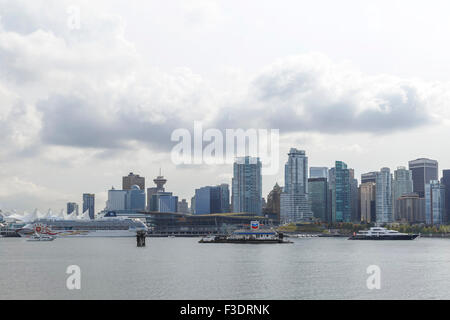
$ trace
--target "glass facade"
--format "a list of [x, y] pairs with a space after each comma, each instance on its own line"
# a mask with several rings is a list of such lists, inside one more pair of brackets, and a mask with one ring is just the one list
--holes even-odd
[[291, 148], [288, 156], [288, 160], [285, 166], [285, 186], [283, 192], [280, 197], [280, 212], [282, 222], [293, 222], [309, 220], [313, 217], [308, 198], [308, 160], [305, 151]]
[[91, 219], [95, 219], [95, 194], [83, 194], [83, 212], [84, 214], [87, 210], [89, 212], [89, 216]]
[[256, 215], [261, 215], [262, 211], [262, 183], [261, 168], [262, 166], [259, 158], [247, 157], [240, 158], [237, 158], [233, 167], [232, 190], [232, 210], [237, 213], [243, 212], [252, 213]]
[[425, 212], [426, 216], [426, 223], [430, 225], [440, 225], [444, 223], [445, 207], [445, 186], [436, 180], [432, 180], [430, 183], [426, 184], [425, 191], [425, 204], [426, 208]]
[[377, 173], [376, 186], [376, 223], [389, 223], [393, 222], [392, 189], [392, 176], [389, 168], [382, 168], [380, 172]]
[[310, 170], [310, 178], [324, 178], [328, 179], [328, 168], [326, 167], [311, 167]]
[[409, 162], [409, 168], [412, 172], [413, 186], [413, 192], [418, 194], [421, 198], [425, 198], [425, 185], [429, 183], [430, 181], [434, 180], [438, 180], [438, 161], [434, 160], [422, 158], [415, 160]]
[[323, 222], [329, 222], [328, 213], [328, 185], [327, 178], [309, 178], [308, 181], [309, 194], [308, 194], [312, 212], [314, 217], [315, 218]]
[[442, 181], [441, 181], [445, 188], [445, 205], [446, 209], [445, 211], [446, 213], [444, 219], [445, 217], [445, 223], [450, 223], [450, 170], [443, 170], [443, 174]]
[[335, 177], [334, 194], [333, 198], [335, 199], [335, 211], [333, 215], [335, 222], [351, 222], [352, 216], [352, 187], [350, 171], [347, 167], [347, 164], [341, 161], [336, 161], [335, 166]]

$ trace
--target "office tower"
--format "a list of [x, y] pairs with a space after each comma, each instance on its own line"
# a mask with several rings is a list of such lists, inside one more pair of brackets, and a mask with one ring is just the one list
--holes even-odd
[[366, 182], [371, 182], [376, 183], [377, 172], [368, 172], [370, 173], [365, 173], [361, 175], [361, 184], [368, 183]]
[[319, 178], [308, 178], [308, 195], [312, 213], [315, 218], [322, 222], [329, 222], [328, 211], [329, 213], [328, 204], [329, 192], [327, 177], [321, 177]]
[[426, 212], [425, 210], [426, 218], [426, 223], [430, 225], [440, 225], [444, 223], [445, 207], [445, 186], [437, 180], [433, 180], [426, 184], [425, 189], [425, 194]]
[[324, 178], [328, 179], [328, 168], [326, 167], [310, 167], [310, 178]]
[[418, 223], [425, 223], [426, 219], [425, 218], [425, 198], [420, 198], [418, 194], [412, 193], [410, 194], [405, 194], [401, 196], [396, 200], [395, 199], [396, 205], [396, 219], [397, 221], [405, 223], [405, 222], [413, 224]]
[[280, 220], [280, 197], [282, 192], [282, 188], [276, 183], [272, 190], [270, 192], [267, 197], [267, 202], [264, 213], [265, 215], [272, 216], [278, 223]]
[[235, 213], [242, 212], [251, 213], [257, 215], [261, 215], [262, 211], [262, 205], [261, 201], [262, 197], [262, 188], [261, 163], [259, 159], [260, 158], [246, 157], [237, 158], [233, 166], [232, 191], [232, 208]]
[[415, 160], [409, 161], [409, 168], [412, 172], [413, 186], [413, 192], [419, 194], [420, 197], [423, 198], [425, 197], [425, 185], [433, 180], [438, 180], [438, 161], [424, 158], [420, 158]]
[[178, 204], [178, 211], [176, 212], [184, 214], [189, 214], [190, 212], [189, 206], [186, 200], [187, 199], [182, 199], [182, 201], [179, 201]]
[[350, 170], [347, 168], [347, 164], [341, 161], [336, 161], [334, 170], [330, 170], [330, 187], [332, 195], [331, 194], [332, 204], [332, 213], [331, 211], [332, 222], [350, 222], [352, 217], [352, 182]]
[[376, 221], [376, 183], [372, 182], [366, 182], [360, 185], [360, 203], [361, 221], [369, 223]]
[[191, 208], [190, 210], [191, 214], [195, 214], [195, 205], [196, 207], [195, 200], [195, 194], [191, 199]]
[[125, 210], [126, 208], [126, 198], [127, 190], [116, 190], [113, 186], [108, 192], [108, 198], [106, 207], [107, 211], [112, 211]]
[[141, 190], [139, 186], [137, 185], [133, 185], [130, 190], [126, 190], [126, 210], [137, 211], [141, 210], [145, 210], [146, 205], [145, 196], [145, 190]]
[[361, 217], [360, 219], [359, 200], [359, 196], [358, 181], [359, 180], [355, 179], [354, 169], [349, 169], [350, 178], [351, 190], [351, 221], [354, 222], [360, 222]]
[[177, 196], [173, 196], [173, 193], [169, 192], [158, 192], [155, 194], [151, 195], [149, 210], [155, 212], [176, 213], [178, 210], [178, 198]]
[[443, 176], [441, 180], [442, 183], [445, 187], [445, 207], [446, 205], [445, 223], [450, 223], [450, 170], [443, 170]]
[[332, 223], [336, 222], [336, 191], [335, 193], [336, 187], [336, 168], [330, 168], [328, 172], [328, 186], [329, 190], [328, 195], [329, 195], [328, 200], [328, 211], [329, 222]]
[[160, 174], [160, 175], [156, 177], [153, 181], [157, 187], [147, 188], [147, 209], [150, 210], [150, 204], [152, 197], [152, 195], [156, 194], [159, 192], [165, 192], [165, 190], [164, 186], [167, 182], [167, 179], [163, 178], [165, 177], [161, 175], [161, 171]]
[[383, 168], [377, 173], [376, 186], [376, 223], [389, 223], [393, 222], [392, 191], [392, 175], [389, 168]]
[[195, 190], [195, 214], [227, 213], [230, 212], [229, 195], [229, 188], [228, 184], [224, 184], [216, 186], [209, 186], [200, 188]]
[[280, 198], [280, 213], [282, 222], [293, 222], [309, 220], [313, 217], [308, 197], [308, 160], [305, 151], [291, 148], [288, 156], [288, 160], [285, 166], [285, 186]]
[[75, 213], [78, 217], [79, 213], [79, 207], [77, 203], [76, 203], [71, 202], [67, 203], [67, 215], [69, 215], [73, 213]]
[[95, 219], [95, 194], [89, 194], [85, 193], [87, 194], [83, 194], [83, 213], [87, 211], [89, 212], [89, 215], [90, 219]]
[[394, 178], [392, 187], [393, 199], [393, 206], [394, 220], [397, 220], [397, 216], [398, 212], [397, 211], [396, 202], [402, 195], [409, 194], [413, 193], [413, 187], [412, 172], [404, 167], [398, 167], [394, 172]]
[[124, 176], [122, 180], [122, 189], [125, 190], [129, 190], [133, 187], [131, 186], [138, 185], [140, 189], [141, 190], [145, 190], [145, 178], [138, 175], [136, 175], [131, 172], [128, 176]]

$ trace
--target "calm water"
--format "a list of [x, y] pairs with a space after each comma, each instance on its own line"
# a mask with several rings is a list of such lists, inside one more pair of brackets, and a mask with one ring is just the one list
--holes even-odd
[[[0, 299], [257, 299], [450, 299], [450, 239], [420, 239], [413, 241], [351, 241], [329, 238], [296, 239], [294, 244], [270, 245], [197, 244], [198, 239], [186, 238], [147, 238], [147, 248], [136, 248], [135, 238], [85, 238], [81, 239], [58, 239], [52, 242], [27, 242], [23, 239], [0, 239]], [[70, 265], [78, 265], [82, 269], [81, 290], [69, 291], [66, 287], [66, 268]], [[378, 265], [381, 269], [381, 290], [368, 290], [366, 284], [366, 268], [370, 265]]]

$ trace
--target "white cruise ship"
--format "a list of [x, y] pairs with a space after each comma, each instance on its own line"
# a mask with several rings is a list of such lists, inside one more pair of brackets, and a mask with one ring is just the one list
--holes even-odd
[[137, 232], [142, 231], [147, 231], [146, 225], [140, 220], [121, 217], [117, 217], [114, 212], [109, 212], [98, 219], [92, 220], [68, 219], [54, 219], [50, 218], [38, 219], [26, 225], [18, 231], [19, 235], [28, 238], [36, 234], [47, 235], [57, 237], [135, 237]]

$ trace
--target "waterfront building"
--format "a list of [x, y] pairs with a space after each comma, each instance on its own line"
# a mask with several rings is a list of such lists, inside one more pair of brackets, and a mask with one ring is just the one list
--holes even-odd
[[308, 195], [310, 203], [312, 213], [315, 218], [322, 222], [329, 222], [328, 196], [329, 192], [327, 177], [320, 177], [318, 178], [308, 178]]
[[209, 186], [200, 188], [195, 190], [195, 206], [194, 213], [197, 214], [224, 213], [230, 212], [229, 207], [229, 188], [228, 184], [224, 184], [216, 186]]
[[122, 179], [122, 189], [125, 190], [129, 190], [133, 187], [131, 186], [138, 185], [140, 189], [141, 190], [145, 190], [145, 178], [135, 174], [131, 172], [128, 176], [124, 176]]
[[361, 175], [361, 184], [367, 183], [369, 182], [376, 183], [377, 172], [369, 172]]
[[137, 211], [141, 210], [145, 210], [146, 205], [145, 196], [145, 190], [141, 190], [139, 186], [137, 185], [133, 185], [130, 190], [126, 190], [126, 210]]
[[437, 180], [433, 180], [426, 184], [425, 189], [425, 196], [426, 212], [425, 210], [426, 218], [426, 223], [430, 225], [440, 225], [444, 223], [445, 207], [445, 186]]
[[326, 167], [310, 167], [310, 178], [323, 178], [328, 179], [328, 168]]
[[420, 195], [413, 193], [408, 194], [404, 194], [395, 200], [396, 204], [396, 217], [395, 217], [398, 222], [414, 224], [421, 223], [425, 223], [425, 199], [418, 196]]
[[280, 198], [280, 208], [281, 220], [285, 223], [309, 220], [313, 217], [308, 197], [308, 160], [305, 151], [291, 148], [288, 156], [288, 160], [285, 166], [285, 186]]
[[355, 179], [354, 169], [349, 169], [350, 176], [351, 192], [351, 221], [356, 223], [360, 222], [361, 218], [360, 215], [359, 196], [358, 181], [359, 180]]
[[450, 223], [450, 170], [443, 170], [443, 176], [441, 180], [441, 182], [445, 187], [445, 204], [446, 208], [445, 213], [446, 211], [445, 218], [445, 223]]
[[397, 220], [397, 214], [398, 214], [396, 205], [398, 200], [402, 195], [409, 194], [413, 193], [413, 187], [412, 172], [404, 167], [398, 167], [394, 172], [394, 176], [392, 188], [393, 198], [393, 205], [394, 219]]
[[389, 168], [383, 168], [377, 173], [376, 186], [376, 222], [381, 223], [389, 223], [393, 222], [392, 189], [392, 175]]
[[90, 194], [87, 193], [83, 194], [83, 213], [87, 211], [89, 212], [89, 215], [90, 219], [95, 219], [95, 194]]
[[69, 215], [73, 213], [75, 213], [78, 217], [79, 213], [79, 208], [78, 204], [73, 202], [69, 202], [68, 204], [67, 202], [67, 215]]
[[261, 171], [262, 165], [260, 160], [261, 159], [248, 156], [237, 158], [233, 166], [232, 191], [232, 210], [237, 213], [245, 212], [257, 215], [261, 215], [262, 211], [262, 178]]
[[341, 161], [336, 161], [334, 170], [330, 170], [330, 187], [332, 195], [332, 222], [351, 222], [352, 214], [352, 186], [351, 175], [350, 171], [347, 166], [347, 164]]
[[156, 187], [147, 188], [147, 207], [149, 211], [150, 209], [150, 204], [152, 197], [152, 195], [156, 194], [159, 192], [165, 192], [165, 190], [164, 186], [167, 182], [167, 179], [163, 178], [165, 177], [161, 175], [161, 171], [160, 174], [160, 175], [156, 177], [153, 181], [155, 183]]
[[158, 193], [152, 195], [151, 197], [150, 206], [150, 211], [154, 212], [158, 212], [175, 213], [178, 211], [178, 198], [177, 196], [173, 196], [173, 193], [169, 192], [156, 192]]
[[376, 222], [376, 182], [366, 182], [360, 185], [360, 203], [361, 221], [367, 223]]
[[116, 190], [113, 186], [108, 192], [108, 198], [106, 206], [106, 210], [109, 211], [125, 210], [126, 208], [126, 198], [127, 190]]
[[429, 183], [430, 181], [434, 180], [438, 180], [438, 161], [424, 158], [420, 158], [415, 160], [409, 161], [409, 169], [412, 172], [413, 188], [414, 193], [418, 193], [421, 198], [425, 198], [425, 185]]
[[270, 192], [267, 197], [267, 203], [264, 212], [265, 215], [279, 223], [280, 221], [280, 197], [282, 192], [282, 188], [276, 183], [272, 190]]

